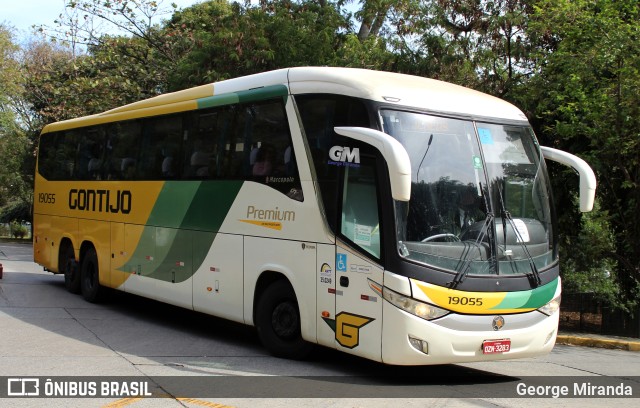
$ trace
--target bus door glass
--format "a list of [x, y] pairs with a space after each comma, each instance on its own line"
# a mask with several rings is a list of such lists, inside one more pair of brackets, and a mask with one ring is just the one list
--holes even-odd
[[376, 164], [379, 158], [367, 151], [371, 147], [348, 140], [344, 146], [338, 146], [330, 151], [329, 162], [341, 167], [342, 180], [340, 202], [338, 244], [336, 250], [336, 339], [338, 348], [354, 354], [374, 359], [380, 359], [380, 344], [382, 325], [382, 298], [374, 289], [377, 283], [383, 281], [383, 269], [381, 265], [381, 226], [377, 168]]
[[378, 152], [370, 146], [339, 135], [333, 130], [338, 126], [371, 128], [375, 124], [370, 117], [364, 101], [340, 95], [320, 94], [296, 95], [296, 104], [300, 114], [313, 171], [327, 225], [338, 245], [318, 245], [319, 282], [317, 288], [317, 302], [319, 314], [317, 337], [320, 344], [331, 346], [355, 354], [379, 360], [382, 323], [382, 298], [371, 289], [370, 282], [382, 282], [383, 271], [380, 260], [382, 251], [377, 184], [378, 175], [376, 165]]

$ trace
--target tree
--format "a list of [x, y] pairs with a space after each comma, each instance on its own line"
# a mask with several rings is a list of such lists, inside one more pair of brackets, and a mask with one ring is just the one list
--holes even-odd
[[336, 50], [340, 48], [345, 35], [341, 32], [349, 28], [349, 23], [333, 4], [322, 4], [315, 1], [292, 2], [288, 1], [263, 2], [255, 6], [217, 0], [200, 3], [175, 14], [165, 27], [165, 32], [192, 44], [190, 51], [181, 58], [170, 79], [170, 89], [176, 89], [289, 66], [310, 65], [327, 65], [335, 61]]
[[[159, 19], [176, 11], [175, 3], [165, 7], [163, 0], [67, 0], [65, 10], [55, 22], [57, 26], [53, 28], [41, 27], [41, 31], [47, 35], [53, 42], [65, 45], [71, 52], [73, 60], [80, 59], [84, 64], [85, 74], [95, 78], [90, 85], [94, 88], [116, 86], [122, 90], [132, 91], [131, 96], [138, 99], [154, 96], [167, 91], [166, 86], [169, 74], [175, 71], [178, 61], [189, 49], [183, 47], [190, 44], [173, 30], [164, 30]], [[114, 100], [114, 102], [122, 101], [122, 97]], [[118, 87], [119, 83], [127, 86]]]
[[[530, 25], [530, 36], [538, 41], [540, 53], [537, 57], [539, 71], [527, 86], [528, 105], [533, 107], [534, 119], [540, 129], [539, 133], [543, 143], [575, 153], [587, 160], [596, 172], [599, 184], [598, 193], [601, 211], [599, 224], [608, 225], [613, 233], [604, 235], [614, 242], [606, 245], [601, 241], [573, 242], [566, 255], [569, 261], [580, 265], [579, 254], [590, 250], [586, 246], [597, 244], [602, 248], [601, 255], [618, 264], [617, 278], [621, 290], [620, 301], [623, 306], [637, 304], [640, 276], [640, 206], [640, 54], [640, 34], [637, 23], [640, 13], [637, 1], [629, 0], [542, 0], [537, 2], [534, 17]], [[586, 232], [585, 223], [575, 223], [576, 217], [566, 212], [561, 219], [563, 228], [572, 236], [577, 237]], [[571, 205], [571, 198], [559, 187], [557, 197], [558, 207], [565, 208]], [[560, 187], [570, 182], [566, 176], [556, 177]], [[597, 263], [597, 258], [590, 261]]]
[[176, 5], [164, 6], [163, 0], [67, 0], [65, 4], [65, 10], [55, 21], [56, 27], [41, 26], [40, 31], [53, 41], [63, 43], [69, 46], [73, 55], [77, 55], [80, 48], [101, 45], [109, 41], [111, 35], [140, 39], [149, 44], [149, 48], [154, 48], [170, 60], [174, 58], [173, 51], [158, 35], [157, 28], [159, 24], [156, 20], [175, 11]]
[[419, 74], [456, 83], [508, 99], [515, 97], [517, 87], [526, 81], [533, 73], [532, 61], [529, 56], [533, 48], [526, 33], [527, 19], [531, 12], [530, 0], [497, 0], [493, 1], [459, 0], [447, 1], [439, 0], [421, 2], [419, 13], [406, 16], [412, 19], [414, 41], [404, 41], [407, 48], [413, 49], [412, 53], [417, 55], [416, 62], [420, 69]]
[[32, 189], [33, 185], [32, 171], [29, 171], [33, 164], [31, 143], [20, 123], [16, 109], [16, 103], [21, 97], [22, 74], [18, 60], [18, 47], [13, 41], [12, 32], [6, 27], [0, 24], [0, 155], [3, 161], [0, 171], [0, 221], [5, 222], [15, 219], [31, 220]]
[[[621, 285], [624, 280], [620, 275], [619, 262], [610, 254], [615, 254], [615, 237], [609, 221], [608, 213], [601, 208], [600, 199], [595, 202], [593, 211], [574, 218], [581, 219], [577, 236], [562, 232], [560, 246], [560, 254], [562, 261], [561, 273], [563, 280], [563, 290], [567, 293], [593, 293], [596, 299], [629, 311], [631, 304], [621, 299], [623, 292]], [[578, 198], [573, 194], [573, 204], [577, 207]]]

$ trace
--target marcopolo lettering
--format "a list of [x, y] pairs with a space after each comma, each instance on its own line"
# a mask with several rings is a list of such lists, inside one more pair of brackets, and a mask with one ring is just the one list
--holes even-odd
[[76, 189], [69, 190], [69, 199], [68, 203], [71, 210], [73, 210], [129, 214], [131, 210], [132, 196], [131, 192], [127, 190], [118, 190], [114, 191], [108, 190]]

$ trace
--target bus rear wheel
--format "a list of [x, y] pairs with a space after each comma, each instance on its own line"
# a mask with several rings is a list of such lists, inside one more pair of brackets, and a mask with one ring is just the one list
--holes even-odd
[[81, 292], [80, 272], [78, 269], [78, 265], [75, 259], [75, 255], [73, 247], [71, 244], [67, 244], [60, 252], [59, 259], [59, 271], [64, 273], [65, 288], [71, 293], [77, 294]]
[[97, 255], [95, 249], [89, 248], [82, 259], [81, 268], [81, 289], [82, 295], [87, 302], [95, 303], [99, 302], [103, 296], [104, 289], [99, 282], [99, 268]]
[[306, 357], [313, 347], [303, 339], [301, 335], [299, 309], [295, 294], [289, 283], [283, 279], [275, 282], [268, 286], [259, 298], [256, 311], [256, 325], [259, 337], [266, 349], [274, 356], [293, 359], [301, 359]]

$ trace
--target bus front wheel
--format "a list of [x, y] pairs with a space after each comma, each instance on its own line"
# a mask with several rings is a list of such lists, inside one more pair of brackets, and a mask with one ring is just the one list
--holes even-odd
[[259, 337], [266, 349], [274, 356], [295, 359], [301, 359], [307, 356], [311, 350], [311, 344], [306, 342], [301, 336], [299, 308], [294, 291], [286, 280], [279, 280], [268, 286], [259, 298], [256, 311], [256, 325]]
[[95, 249], [91, 248], [86, 251], [86, 252], [82, 260], [81, 267], [81, 289], [82, 295], [87, 302], [95, 303], [101, 301], [104, 290], [99, 282], [99, 268], [97, 255]]

